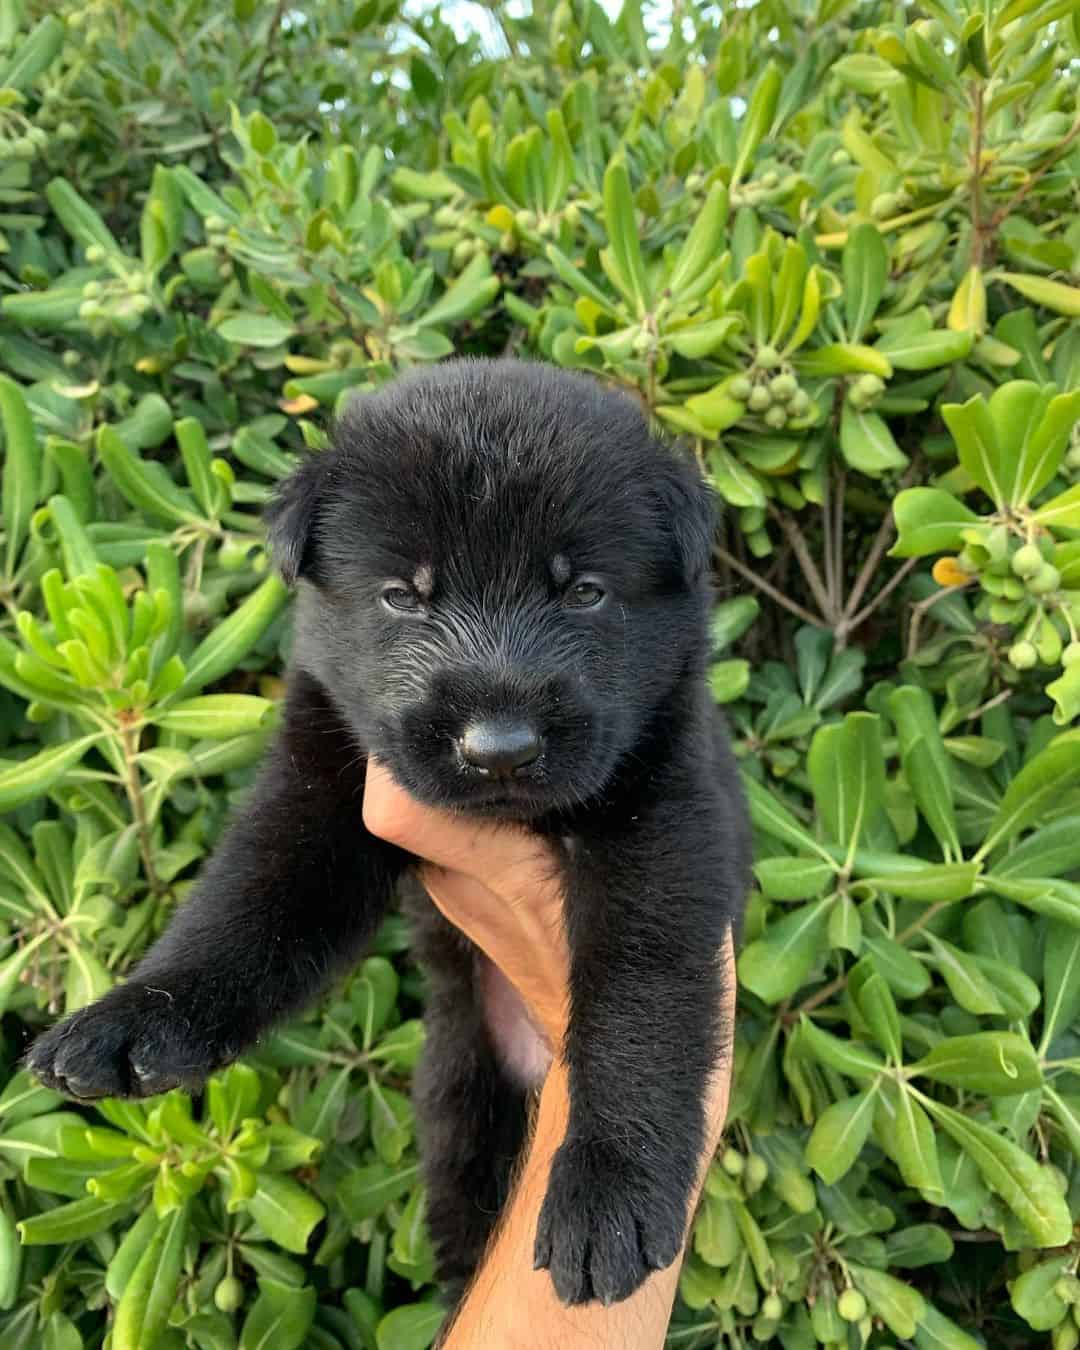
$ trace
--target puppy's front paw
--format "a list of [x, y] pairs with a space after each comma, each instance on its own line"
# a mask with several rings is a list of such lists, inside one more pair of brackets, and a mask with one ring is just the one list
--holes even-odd
[[548, 1190], [539, 1218], [534, 1258], [536, 1269], [549, 1269], [558, 1297], [569, 1306], [597, 1300], [606, 1305], [628, 1298], [653, 1271], [664, 1269], [676, 1259], [683, 1245], [688, 1199], [686, 1187], [675, 1178], [658, 1178], [655, 1159], [637, 1159], [631, 1146], [606, 1140], [567, 1140], [555, 1155]]
[[148, 1097], [179, 1086], [194, 1090], [211, 1072], [235, 1056], [233, 1048], [219, 1044], [199, 1027], [198, 1018], [184, 1008], [179, 999], [163, 990], [134, 985], [119, 986], [97, 1002], [77, 1012], [40, 1036], [26, 1056], [28, 1066], [45, 1085], [81, 1101], [108, 1097]]

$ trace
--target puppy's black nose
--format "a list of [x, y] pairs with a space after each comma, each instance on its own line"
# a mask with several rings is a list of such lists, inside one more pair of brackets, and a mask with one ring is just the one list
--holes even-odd
[[527, 722], [515, 720], [493, 720], [473, 723], [466, 727], [458, 743], [461, 755], [465, 762], [487, 774], [506, 777], [534, 762], [539, 756], [542, 746], [541, 739], [535, 728]]

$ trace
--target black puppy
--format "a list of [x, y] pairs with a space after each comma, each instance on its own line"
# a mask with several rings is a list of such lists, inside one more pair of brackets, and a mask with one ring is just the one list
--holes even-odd
[[[351, 406], [329, 451], [309, 458], [286, 484], [270, 515], [271, 541], [283, 576], [302, 580], [284, 725], [252, 792], [188, 900], [128, 981], [39, 1038], [28, 1060], [43, 1081], [77, 1098], [153, 1095], [176, 1085], [194, 1088], [277, 1021], [312, 1001], [362, 953], [412, 857], [366, 832], [360, 815], [367, 753], [377, 756], [416, 798], [453, 810], [522, 822], [551, 839], [560, 861], [571, 962], [571, 1019], [565, 1047], [571, 1090], [571, 1124], [555, 1162], [537, 1233], [536, 1256], [566, 1303], [621, 1300], [679, 1254], [703, 1138], [703, 1092], [718, 1049], [719, 948], [742, 908], [748, 873], [747, 831], [737, 773], [705, 679], [713, 503], [697, 471], [653, 440], [636, 404], [585, 377], [526, 363], [457, 361], [412, 374]], [[460, 1289], [481, 1255], [524, 1137], [530, 1076], [537, 1070], [518, 1033], [526, 1024], [474, 948], [428, 904], [417, 927], [418, 952], [433, 981], [417, 1101], [426, 1154], [430, 1219], [443, 1277]]]

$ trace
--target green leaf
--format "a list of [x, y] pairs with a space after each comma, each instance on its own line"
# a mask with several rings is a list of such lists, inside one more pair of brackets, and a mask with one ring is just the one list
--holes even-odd
[[288, 597], [288, 590], [277, 576], [270, 576], [201, 642], [186, 663], [187, 671], [179, 692], [190, 694], [228, 673], [247, 655], [282, 609]]
[[168, 730], [181, 733], [192, 738], [225, 739], [254, 732], [271, 724], [275, 714], [275, 704], [264, 698], [248, 695], [219, 694], [199, 696], [173, 703], [161, 710], [155, 710], [152, 715], [152, 721]]
[[812, 349], [804, 349], [794, 357], [794, 365], [800, 373], [809, 377], [825, 377], [848, 374], [867, 373], [878, 375], [881, 379], [888, 379], [893, 373], [891, 360], [874, 349], [864, 345], [849, 343], [836, 343]]
[[301, 1254], [306, 1252], [311, 1233], [325, 1214], [325, 1209], [312, 1193], [287, 1177], [259, 1172], [255, 1193], [246, 1201], [246, 1208], [269, 1238], [285, 1250]]
[[112, 1346], [117, 1350], [142, 1350], [155, 1344], [165, 1329], [176, 1297], [188, 1225], [188, 1208], [185, 1204], [162, 1218], [148, 1240], [144, 1250], [127, 1281], [116, 1308], [112, 1331]]
[[740, 181], [752, 161], [755, 150], [771, 129], [775, 116], [783, 81], [780, 68], [774, 61], [769, 61], [760, 75], [752, 93], [741, 127], [736, 160], [732, 170], [731, 181], [733, 185]]
[[874, 1116], [875, 1090], [871, 1089], [833, 1104], [825, 1110], [816, 1123], [806, 1146], [805, 1155], [807, 1162], [827, 1184], [834, 1184], [846, 1175], [857, 1159], [868, 1137]]
[[4, 435], [4, 457], [0, 490], [2, 516], [6, 537], [5, 576], [13, 577], [17, 558], [27, 535], [40, 490], [42, 462], [41, 450], [27, 404], [19, 385], [5, 376], [0, 376], [0, 421]]
[[[874, 224], [865, 223], [857, 226], [849, 233], [842, 255], [843, 291], [847, 339], [858, 342], [867, 330], [881, 300], [888, 277], [888, 254], [884, 240]], [[895, 72], [886, 67], [894, 77]]]
[[711, 264], [721, 251], [723, 232], [727, 216], [728, 204], [727, 188], [721, 183], [715, 183], [710, 189], [705, 201], [676, 259], [668, 278], [667, 288], [676, 302], [680, 300], [684, 291], [695, 283], [704, 269]]
[[898, 1339], [905, 1340], [912, 1338], [926, 1311], [926, 1303], [921, 1294], [909, 1285], [884, 1272], [852, 1262], [848, 1266], [855, 1287], [864, 1295], [872, 1311]]
[[942, 1313], [933, 1305], [928, 1303], [925, 1307], [921, 1321], [916, 1330], [914, 1342], [918, 1350], [984, 1350], [983, 1343], [964, 1331]]
[[970, 476], [1000, 508], [1008, 501], [1010, 487], [1015, 481], [1019, 457], [1019, 446], [1011, 444], [1003, 447], [999, 441], [996, 428], [987, 403], [981, 396], [975, 396], [962, 405], [944, 404], [941, 413], [957, 445], [960, 462]]
[[793, 858], [781, 857], [762, 860], [755, 865], [754, 872], [762, 891], [768, 898], [783, 901], [812, 899], [820, 895], [825, 886], [831, 883], [836, 870], [833, 866], [812, 858], [799, 857]]
[[879, 477], [905, 467], [909, 459], [898, 447], [886, 421], [877, 413], [857, 410], [846, 400], [841, 414], [840, 445], [845, 459], [851, 467], [871, 477]]
[[998, 277], [1028, 299], [1054, 312], [1073, 319], [1080, 318], [1080, 288], [1068, 286], [1045, 278], [1002, 271]]
[[892, 557], [920, 557], [933, 553], [958, 551], [964, 544], [963, 530], [979, 522], [979, 517], [949, 492], [933, 488], [902, 489], [893, 502], [893, 511], [899, 539], [889, 552]]
[[898, 370], [923, 371], [934, 369], [963, 360], [970, 354], [974, 341], [974, 333], [967, 331], [935, 330], [916, 334], [904, 328], [889, 331], [877, 341], [874, 349]]
[[948, 757], [929, 693], [913, 684], [896, 689], [888, 698], [888, 709], [896, 727], [904, 775], [920, 810], [944, 850], [958, 857], [960, 848], [953, 802], [953, 789]]
[[1067, 1204], [1049, 1172], [1016, 1145], [983, 1125], [940, 1102], [924, 1099], [924, 1107], [975, 1163], [989, 1188], [997, 1194], [1017, 1217], [1036, 1243], [1042, 1247], [1060, 1246], [1069, 1241], [1072, 1231], [1072, 1222]]
[[987, 830], [985, 840], [976, 857], [981, 859], [1044, 815], [1049, 805], [1056, 800], [1080, 778], [1080, 731], [1062, 733], [1054, 739], [1020, 770], [1009, 784]]
[[800, 1023], [799, 1037], [801, 1045], [810, 1053], [828, 1067], [846, 1076], [857, 1079], [876, 1078], [886, 1070], [886, 1064], [877, 1051], [860, 1042], [841, 1039], [818, 1026], [803, 1013]]
[[1080, 528], [1080, 483], [1073, 486], [1039, 507], [1033, 517], [1040, 525], [1056, 529], [1065, 528], [1073, 529]]
[[743, 771], [741, 778], [753, 826], [777, 841], [799, 850], [816, 854], [830, 865], [834, 862], [826, 851], [769, 790]]
[[491, 303], [500, 288], [499, 278], [492, 275], [490, 263], [485, 254], [478, 254], [458, 277], [434, 303], [427, 307], [417, 321], [420, 326], [426, 328], [451, 324], [473, 317]]
[[886, 1235], [885, 1243], [890, 1267], [911, 1269], [947, 1263], [954, 1255], [954, 1244], [947, 1230], [937, 1224], [925, 1223], [911, 1226]]
[[1040, 1049], [1044, 1053], [1056, 1035], [1072, 1027], [1080, 1015], [1080, 929], [1048, 921], [1045, 930], [1045, 941], [1043, 955], [1043, 1022]]
[[428, 1350], [447, 1315], [447, 1310], [440, 1304], [432, 1302], [422, 1302], [396, 1308], [381, 1319], [376, 1330], [377, 1350]]
[[966, 1091], [995, 1095], [1013, 1095], [1042, 1088], [1042, 1075], [1037, 1057], [1026, 1039], [1014, 1033], [993, 1031], [949, 1038], [935, 1045], [924, 1058], [906, 1068], [908, 1073], [928, 1077]]
[[218, 327], [217, 332], [224, 340], [238, 345], [267, 348], [280, 346], [296, 333], [296, 325], [272, 316], [255, 313], [237, 313], [224, 320]]
[[163, 466], [155, 461], [145, 460], [131, 451], [112, 427], [104, 426], [99, 429], [97, 441], [98, 455], [116, 486], [133, 507], [172, 525], [197, 523], [201, 517], [194, 499], [174, 483]]
[[[53, 62], [63, 49], [67, 30], [63, 21], [55, 15], [45, 15], [26, 36], [21, 36], [14, 46], [14, 54], [0, 70], [0, 87], [20, 91], [29, 88], [34, 82]], [[20, 12], [15, 9], [15, 22], [19, 24]]]
[[66, 1245], [94, 1235], [109, 1228], [131, 1209], [131, 1201], [104, 1202], [92, 1195], [20, 1221], [17, 1226], [22, 1242], [28, 1245]]
[[358, 1223], [381, 1214], [393, 1201], [406, 1193], [418, 1181], [419, 1169], [416, 1164], [401, 1168], [392, 1168], [380, 1162], [349, 1170], [338, 1187], [336, 1197], [338, 1203], [351, 1222]]
[[298, 1288], [267, 1278], [259, 1278], [260, 1292], [245, 1320], [239, 1337], [239, 1350], [301, 1350], [305, 1345], [314, 1320], [317, 1300], [316, 1290], [310, 1286]]
[[0, 812], [9, 811], [47, 792], [80, 762], [90, 748], [102, 738], [100, 732], [52, 747], [17, 763], [0, 759]]
[[906, 1184], [919, 1190], [928, 1201], [939, 1204], [944, 1189], [933, 1127], [912, 1091], [906, 1085], [882, 1078], [880, 1085], [875, 1135], [880, 1146], [895, 1162]]
[[45, 195], [56, 215], [70, 235], [84, 248], [96, 245], [112, 256], [123, 256], [121, 248], [98, 212], [83, 199], [67, 179], [55, 178], [46, 186]]
[[769, 925], [765, 937], [752, 942], [745, 947], [738, 960], [738, 976], [740, 983], [767, 1003], [774, 1004], [794, 994], [804, 982], [822, 953], [822, 940], [833, 898], [828, 897], [802, 907]]
[[815, 733], [807, 759], [807, 768], [820, 821], [827, 836], [853, 854], [863, 836], [874, 827], [884, 808], [884, 759], [879, 718], [874, 714], [858, 712], [846, 715], [842, 723], [823, 727]]

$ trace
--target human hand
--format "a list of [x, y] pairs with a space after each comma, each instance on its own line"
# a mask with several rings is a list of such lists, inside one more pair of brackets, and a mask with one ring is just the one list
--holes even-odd
[[[520, 826], [452, 814], [416, 801], [394, 780], [386, 766], [371, 759], [368, 766], [363, 811], [364, 824], [374, 834], [426, 860], [419, 869], [419, 879], [441, 912], [473, 941], [514, 986], [552, 1051], [557, 1054], [563, 1042], [569, 1009], [569, 955], [562, 915], [562, 894], [554, 846]], [[712, 1149], [718, 1143], [726, 1111], [731, 1065], [731, 1044], [721, 1045], [706, 1104], [707, 1138]], [[730, 1030], [734, 1017], [734, 957], [730, 937], [717, 958], [723, 968], [721, 1025]]]
[[371, 759], [368, 766], [363, 807], [364, 824], [372, 833], [424, 859], [418, 877], [441, 912], [474, 942], [513, 985], [550, 1049], [557, 1054], [562, 1045], [568, 1014], [569, 956], [562, 918], [562, 893], [554, 847], [522, 827], [456, 815], [418, 802], [396, 783], [385, 766]]

